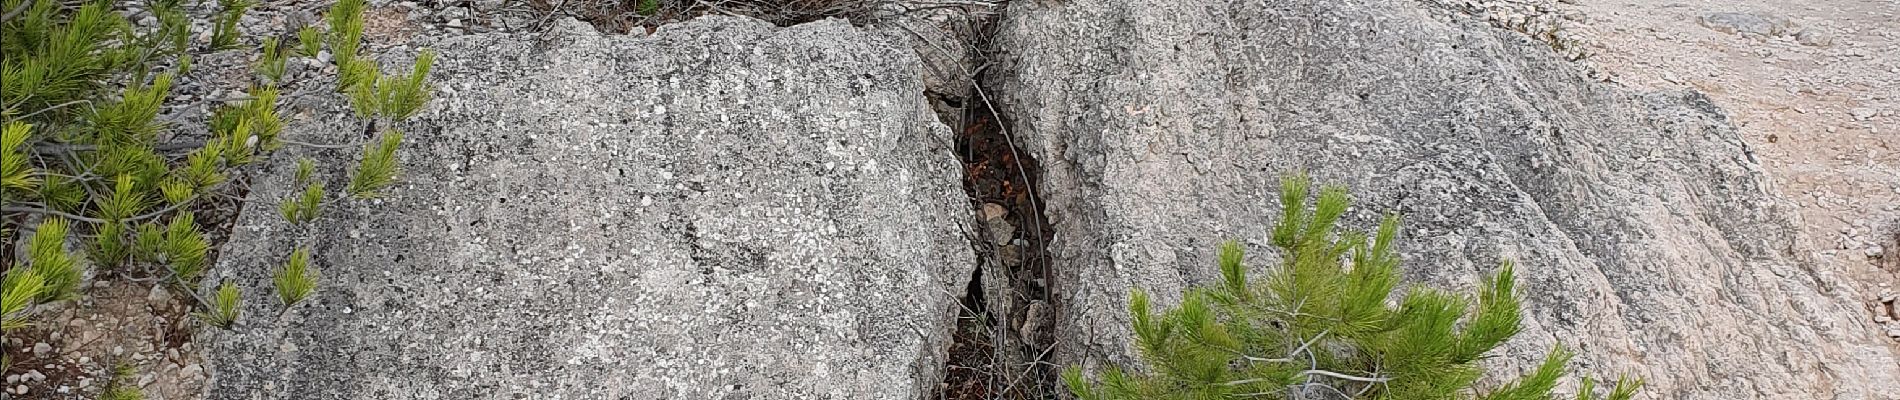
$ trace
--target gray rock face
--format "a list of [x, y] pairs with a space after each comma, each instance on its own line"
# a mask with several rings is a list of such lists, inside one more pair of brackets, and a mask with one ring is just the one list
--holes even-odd
[[1790, 33], [1793, 29], [1793, 24], [1785, 18], [1757, 14], [1730, 12], [1719, 12], [1698, 17], [1698, 23], [1710, 29], [1723, 33], [1759, 37], [1772, 37]]
[[[551, 36], [475, 35], [422, 44], [441, 51], [435, 75], [443, 91], [417, 120], [403, 124], [402, 179], [382, 201], [336, 200], [312, 227], [288, 227], [273, 206], [290, 191], [291, 156], [260, 174], [215, 274], [246, 287], [244, 316], [234, 331], [205, 331], [209, 397], [223, 399], [387, 399], [920, 398], [937, 385], [958, 294], [977, 265], [966, 238], [968, 215], [949, 134], [923, 99], [918, 60], [911, 52], [837, 20], [782, 28], [746, 18], [706, 18], [669, 26], [650, 37], [601, 37], [571, 20]], [[323, 279], [314, 298], [286, 312], [267, 290], [271, 272], [297, 244], [310, 246]], [[362, 140], [360, 124], [332, 101], [313, 118], [291, 122], [290, 138], [317, 143]], [[360, 149], [317, 153], [337, 189]]]
[[1060, 363], [1131, 362], [1125, 305], [1130, 285], [1177, 300], [1182, 287], [1214, 278], [1217, 242], [1233, 237], [1249, 245], [1255, 266], [1274, 259], [1267, 243], [1280, 175], [1299, 169], [1352, 188], [1358, 202], [1348, 222], [1367, 230], [1385, 210], [1403, 213], [1407, 277], [1415, 282], [1465, 289], [1504, 258], [1516, 259], [1528, 311], [1524, 334], [1501, 349], [1493, 365], [1513, 377], [1558, 342], [1579, 351], [1578, 369], [1601, 377], [1629, 372], [1649, 379], [1648, 397], [1678, 399], [1890, 398], [1900, 391], [1900, 361], [1852, 305], [1854, 293], [1828, 272], [1796, 255], [1793, 226], [1749, 152], [1714, 105], [1694, 93], [1635, 93], [1593, 81], [1535, 43], [1452, 11], [1403, 0], [1321, 0], [1221, 2], [1166, 0], [1013, 1], [1001, 29], [1002, 65], [991, 83], [1018, 139], [1043, 164], [1042, 196], [1057, 233], [1052, 247], [1058, 276]]

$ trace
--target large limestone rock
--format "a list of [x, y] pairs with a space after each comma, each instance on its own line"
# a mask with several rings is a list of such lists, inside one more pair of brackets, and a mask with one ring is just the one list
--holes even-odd
[[1893, 350], [1857, 317], [1851, 291], [1797, 253], [1788, 211], [1771, 196], [1759, 168], [1718, 109], [1695, 93], [1636, 93], [1589, 80], [1540, 44], [1451, 11], [1408, 0], [1196, 1], [1190, 0], [1012, 1], [1001, 28], [1002, 65], [991, 83], [1018, 139], [1043, 165], [1042, 197], [1057, 235], [1053, 245], [1060, 306], [1058, 362], [1131, 361], [1124, 304], [1130, 285], [1177, 296], [1184, 286], [1213, 279], [1216, 242], [1235, 237], [1255, 249], [1255, 265], [1271, 260], [1264, 240], [1277, 204], [1277, 177], [1298, 169], [1353, 188], [1360, 206], [1351, 214], [1360, 228], [1370, 228], [1384, 210], [1403, 212], [1406, 271], [1413, 281], [1465, 288], [1505, 257], [1517, 259], [1529, 313], [1524, 334], [1503, 349], [1494, 364], [1507, 371], [1523, 370], [1558, 341], [1581, 352], [1580, 369], [1600, 376], [1628, 372], [1647, 377], [1654, 399], [1885, 399], [1900, 395], [1900, 368]]
[[[415, 121], [404, 124], [403, 179], [380, 201], [337, 200], [312, 227], [290, 227], [277, 214], [275, 201], [290, 192], [290, 156], [260, 174], [212, 279], [231, 278], [247, 289], [243, 319], [234, 330], [202, 334], [211, 382], [206, 396], [221, 399], [618, 399], [921, 398], [937, 384], [959, 292], [976, 264], [963, 226], [968, 217], [948, 130], [934, 117], [921, 92], [919, 63], [911, 52], [837, 20], [783, 28], [741, 18], [707, 18], [665, 27], [653, 37], [602, 37], [570, 21], [550, 35], [475, 35], [419, 44], [439, 49], [440, 97]], [[268, 292], [270, 271], [298, 244], [311, 248], [323, 278], [315, 298], [286, 312]], [[311, 118], [292, 122], [291, 139], [314, 142], [363, 140], [361, 124], [330, 101]], [[330, 168], [330, 187], [338, 188], [358, 149], [315, 154]]]

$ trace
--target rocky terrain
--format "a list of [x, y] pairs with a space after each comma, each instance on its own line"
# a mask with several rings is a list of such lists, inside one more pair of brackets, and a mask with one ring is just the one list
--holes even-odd
[[[256, 268], [288, 251], [298, 235], [312, 236], [328, 285], [313, 305], [226, 332], [208, 333], [209, 398], [466, 398], [515, 395], [584, 398], [898, 398], [923, 397], [937, 380], [956, 296], [976, 265], [968, 243], [949, 134], [919, 96], [916, 58], [839, 20], [785, 28], [741, 18], [700, 18], [645, 36], [601, 36], [570, 18], [534, 40], [494, 35], [461, 36], [420, 44], [441, 51], [442, 95], [424, 117], [403, 128], [416, 138], [400, 192], [371, 207], [339, 210], [310, 230], [267, 229], [278, 216], [268, 208], [242, 214], [219, 268], [222, 275], [264, 284], [270, 271]], [[350, 125], [314, 119], [290, 133], [301, 140], [337, 142], [356, 134]], [[286, 180], [267, 180], [253, 187], [252, 197], [269, 198], [294, 190]]]
[[1509, 358], [1528, 360], [1558, 341], [1578, 348], [1586, 370], [1643, 374], [1657, 396], [1668, 398], [1876, 398], [1900, 391], [1888, 377], [1900, 375], [1885, 335], [1868, 327], [1852, 282], [1807, 258], [1788, 205], [1777, 198], [1751, 147], [1739, 139], [1718, 106], [1697, 91], [1631, 91], [1599, 82], [1539, 41], [1445, 9], [1403, 1], [1324, 1], [1218, 6], [1163, 1], [1013, 5], [1001, 30], [1005, 72], [995, 81], [1001, 108], [1046, 171], [1042, 192], [1058, 238], [1051, 246], [1058, 281], [1057, 363], [1130, 360], [1124, 286], [1168, 294], [1213, 277], [1214, 245], [1229, 237], [1263, 248], [1272, 215], [1244, 211], [1277, 209], [1275, 176], [1297, 169], [1352, 187], [1363, 198], [1355, 219], [1370, 226], [1382, 212], [1397, 211], [1409, 222], [1401, 236], [1411, 278], [1448, 286], [1467, 285], [1506, 257], [1517, 261], [1527, 281], [1528, 336], [1508, 345]]
[[[6, 338], [6, 349], [31, 365], [6, 371], [8, 398], [96, 398], [118, 364], [138, 367], [131, 379], [153, 399], [757, 398], [1050, 398], [1057, 366], [1133, 362], [1125, 304], [1130, 286], [1176, 302], [1181, 289], [1213, 279], [1216, 244], [1234, 238], [1266, 261], [1279, 177], [1298, 170], [1351, 188], [1357, 204], [1346, 224], [1366, 229], [1387, 211], [1405, 216], [1401, 245], [1407, 281], [1464, 290], [1504, 259], [1516, 260], [1526, 306], [1525, 331], [1488, 362], [1501, 375], [1517, 375], [1556, 343], [1579, 351], [1574, 370], [1592, 376], [1641, 375], [1650, 383], [1642, 399], [1900, 399], [1900, 274], [1900, 97], [1900, 4], [1879, 0], [1814, 3], [1714, 0], [1663, 3], [1520, 0], [1181, 1], [1177, 0], [891, 0], [827, 18], [734, 16], [626, 17], [610, 2], [370, 2], [368, 52], [396, 66], [434, 49], [436, 98], [402, 129], [401, 180], [382, 200], [331, 205], [314, 225], [283, 225], [275, 203], [294, 191], [292, 156], [248, 170], [244, 197], [233, 199], [211, 278], [266, 289], [277, 261], [300, 243], [313, 247], [322, 280], [313, 299], [284, 311], [266, 290], [246, 291], [245, 317], [230, 331], [200, 326], [184, 316], [188, 301], [146, 282], [97, 280], [53, 317], [67, 324]], [[361, 143], [368, 136], [326, 84], [337, 71], [324, 56], [294, 60], [287, 138], [308, 143]], [[263, 5], [241, 24], [255, 37], [318, 21], [326, 4], [291, 1]], [[238, 78], [209, 76], [182, 82], [172, 118], [203, 118], [206, 104], [239, 95]], [[357, 157], [353, 149], [300, 148], [339, 178]], [[243, 68], [243, 53], [206, 56], [200, 68]]]

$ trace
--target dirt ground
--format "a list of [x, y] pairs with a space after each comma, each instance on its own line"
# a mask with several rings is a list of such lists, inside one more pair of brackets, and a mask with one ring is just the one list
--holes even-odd
[[1784, 197], [1797, 204], [1808, 247], [1818, 263], [1864, 285], [1858, 290], [1868, 295], [1869, 328], [1900, 329], [1900, 324], [1874, 316], [1892, 307], [1879, 304], [1900, 280], [1900, 230], [1900, 0], [1669, 0], [1663, 1], [1567, 0], [1553, 4], [1567, 34], [1581, 41], [1589, 56], [1583, 59], [1615, 82], [1638, 88], [1693, 88], [1703, 91], [1724, 108]]

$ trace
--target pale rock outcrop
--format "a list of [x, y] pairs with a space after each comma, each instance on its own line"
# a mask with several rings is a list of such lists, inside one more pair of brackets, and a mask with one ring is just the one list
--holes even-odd
[[1525, 333], [1502, 349], [1493, 364], [1508, 372], [1523, 370], [1559, 341], [1579, 351], [1578, 369], [1599, 376], [1628, 372], [1649, 379], [1649, 397], [1677, 399], [1888, 399], [1900, 393], [1900, 366], [1891, 347], [1866, 325], [1851, 294], [1832, 273], [1798, 257], [1789, 214], [1720, 110], [1696, 93], [1639, 93], [1591, 80], [1541, 44], [1459, 12], [1409, 0], [1197, 1], [1182, 0], [1012, 1], [998, 35], [999, 69], [989, 84], [1020, 143], [1043, 164], [1042, 193], [1057, 237], [1049, 249], [1057, 263], [1057, 363], [1132, 362], [1125, 305], [1130, 285], [1177, 298], [1183, 287], [1214, 278], [1214, 250], [1221, 239], [1241, 239], [1252, 249], [1255, 266], [1273, 259], [1264, 240], [1275, 214], [1279, 176], [1297, 170], [1311, 171], [1320, 181], [1349, 185], [1359, 199], [1350, 221], [1368, 229], [1385, 210], [1404, 214], [1405, 271], [1414, 282], [1465, 288], [1504, 258], [1516, 259], [1528, 310]]
[[[420, 40], [411, 46], [437, 49], [438, 97], [417, 119], [398, 126], [409, 135], [401, 150], [403, 176], [381, 201], [335, 200], [313, 226], [288, 226], [273, 205], [292, 190], [290, 156], [261, 172], [210, 281], [233, 278], [246, 288], [243, 320], [231, 331], [206, 330], [201, 336], [211, 381], [205, 395], [218, 399], [389, 399], [920, 398], [936, 387], [959, 294], [977, 264], [966, 236], [968, 215], [949, 133], [923, 99], [919, 62], [910, 50], [837, 19], [783, 28], [749, 18], [709, 17], [663, 27], [653, 36], [601, 36], [571, 19], [549, 34], [479, 35]], [[323, 277], [314, 298], [286, 312], [268, 292], [270, 273], [295, 246], [309, 246]], [[294, 140], [332, 143], [364, 140], [362, 124], [329, 100], [285, 133]], [[337, 189], [359, 149], [315, 153]]]

